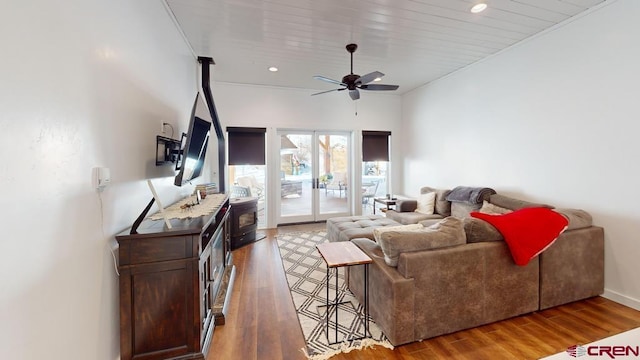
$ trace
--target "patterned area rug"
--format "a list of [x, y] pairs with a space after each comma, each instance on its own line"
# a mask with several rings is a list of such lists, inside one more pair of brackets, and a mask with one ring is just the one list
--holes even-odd
[[[291, 294], [302, 330], [307, 344], [307, 349], [303, 349], [308, 358], [316, 360], [321, 359], [327, 359], [336, 354], [378, 345], [393, 349], [391, 344], [373, 321], [369, 321], [370, 338], [346, 341], [331, 345], [327, 342], [326, 323], [326, 265], [317, 250], [315, 245], [328, 241], [324, 231], [298, 233], [278, 234], [277, 240]], [[360, 314], [364, 314], [363, 307], [347, 288], [344, 279], [344, 268], [338, 270], [338, 302], [351, 301], [351, 304], [339, 305], [339, 321], [337, 341], [360, 337], [364, 334], [364, 324], [362, 316], [357, 316], [356, 311]], [[331, 319], [329, 335], [330, 342], [336, 342], [335, 329], [335, 306], [330, 307], [329, 315]], [[334, 301], [336, 282], [334, 271], [330, 271], [330, 302]]]

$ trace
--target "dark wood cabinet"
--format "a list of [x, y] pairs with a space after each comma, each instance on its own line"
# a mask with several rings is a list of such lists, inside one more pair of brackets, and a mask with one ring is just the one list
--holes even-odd
[[230, 293], [223, 285], [231, 287], [233, 272], [230, 249], [229, 213], [229, 202], [227, 197], [223, 204], [211, 215], [193, 218], [171, 220], [172, 229], [167, 229], [162, 220], [145, 220], [139, 227], [136, 234], [130, 234], [128, 230], [116, 236], [119, 245], [120, 299], [120, 343], [122, 360], [139, 359], [149, 360], [162, 359], [205, 359], [213, 334], [217, 316], [221, 316], [221, 309], [216, 309], [216, 304], [225, 304]]

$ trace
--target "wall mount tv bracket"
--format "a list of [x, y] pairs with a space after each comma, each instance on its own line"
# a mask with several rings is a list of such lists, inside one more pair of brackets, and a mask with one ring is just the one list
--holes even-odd
[[156, 166], [160, 166], [169, 163], [176, 163], [179, 159], [181, 148], [181, 141], [174, 139], [161, 136], [157, 135], [156, 138]]

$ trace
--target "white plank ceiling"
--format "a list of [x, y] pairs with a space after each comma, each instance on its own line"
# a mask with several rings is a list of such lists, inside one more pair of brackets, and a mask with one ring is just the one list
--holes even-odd
[[[387, 74], [380, 83], [401, 85], [396, 94], [404, 93], [482, 59], [604, 2], [604, 0], [486, 0], [488, 7], [484, 12], [473, 14], [469, 9], [479, 1], [473, 0], [165, 0], [196, 55], [212, 57], [216, 64], [212, 69], [213, 81], [303, 88], [323, 91], [337, 86], [313, 79], [313, 75], [321, 75], [338, 80], [350, 72], [350, 58], [344, 46], [349, 43], [358, 43], [358, 49], [354, 55], [354, 73], [362, 75], [376, 70]], [[267, 70], [271, 66], [279, 67], [279, 71], [274, 73]]]

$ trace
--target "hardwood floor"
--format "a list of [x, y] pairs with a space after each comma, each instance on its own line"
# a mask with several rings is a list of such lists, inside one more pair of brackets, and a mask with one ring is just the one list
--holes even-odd
[[[333, 359], [484, 359], [536, 359], [566, 350], [569, 346], [588, 343], [632, 329], [640, 326], [640, 312], [601, 297], [585, 300], [491, 324], [397, 347], [393, 350], [379, 347], [337, 355]], [[278, 231], [304, 231], [325, 228], [323, 224], [311, 224], [263, 231], [268, 238], [233, 251], [236, 277], [225, 325], [216, 327], [211, 348], [206, 360], [223, 359], [307, 359], [301, 350], [306, 345], [288, 289], [275, 237]]]

